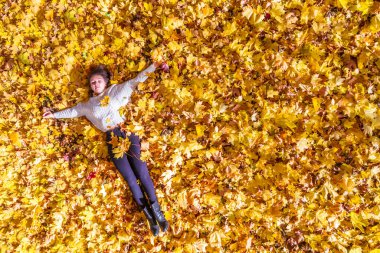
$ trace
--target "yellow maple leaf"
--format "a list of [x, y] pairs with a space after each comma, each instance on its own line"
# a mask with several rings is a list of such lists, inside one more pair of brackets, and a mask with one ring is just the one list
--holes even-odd
[[173, 52], [180, 51], [182, 48], [181, 44], [180, 46], [176, 41], [171, 41], [170, 43], [169, 41], [168, 48], [169, 49]]
[[376, 33], [380, 31], [380, 14], [377, 14], [371, 18], [371, 22], [369, 28], [372, 33]]
[[97, 133], [96, 134], [96, 130], [92, 127], [87, 125], [86, 127], [85, 125], [84, 131], [85, 135], [90, 138], [94, 137]]
[[111, 141], [109, 143], [113, 145], [112, 151], [115, 156], [115, 158], [121, 158], [127, 152], [128, 152], [130, 146], [130, 142], [128, 138], [125, 138], [113, 136], [111, 139]]
[[321, 99], [316, 97], [313, 97], [312, 100], [313, 105], [314, 109], [316, 112], [318, 111], [320, 107]]
[[360, 215], [355, 212], [350, 212], [351, 221], [352, 225], [356, 228], [359, 228], [360, 231], [364, 233], [364, 228], [362, 227], [366, 227], [368, 224], [369, 223], [360, 216], [362, 215]]
[[261, 5], [259, 5], [255, 8], [257, 9], [254, 9], [250, 7], [246, 7], [243, 12], [243, 15], [248, 19], [250, 24], [253, 25], [260, 27], [261, 26], [265, 23], [263, 22], [265, 17], [263, 13], [263, 9]]
[[328, 214], [326, 211], [322, 210], [318, 210], [316, 213], [316, 218], [320, 221], [323, 226], [327, 226], [328, 224], [327, 220]]
[[253, 11], [252, 7], [249, 6], [245, 6], [243, 9], [242, 15], [248, 19], [249, 20], [253, 13]]
[[362, 248], [358, 246], [351, 248], [349, 252], [350, 253], [362, 253]]
[[113, 47], [116, 51], [117, 50], [123, 47], [125, 43], [121, 38], [115, 38], [112, 44], [112, 49]]
[[130, 57], [133, 59], [135, 59], [138, 55], [139, 57], [140, 51], [141, 53], [141, 48], [138, 44], [133, 42], [129, 42], [126, 47], [128, 48], [128, 52]]
[[140, 71], [144, 69], [146, 65], [146, 61], [144, 59], [140, 61], [139, 60], [137, 71]]
[[52, 20], [54, 16], [54, 10], [52, 9], [48, 10], [47, 10], [45, 14], [45, 18], [48, 20]]
[[203, 19], [208, 16], [212, 15], [214, 13], [214, 9], [212, 8], [211, 8], [203, 2], [199, 4], [198, 3], [197, 10], [197, 16], [199, 19]]
[[20, 134], [16, 132], [9, 132], [8, 135], [13, 145], [18, 146], [16, 147], [21, 147], [22, 143], [21, 142]]
[[297, 143], [297, 150], [300, 152], [302, 152], [309, 148], [310, 148], [311, 142], [312, 142], [309, 138], [305, 137], [301, 137]]
[[364, 1], [357, 1], [356, 9], [361, 12], [362, 12], [363, 15], [367, 14], [369, 11], [373, 4], [373, 0], [365, 0], [367, 1], [362, 2]]
[[221, 248], [223, 242], [227, 237], [220, 229], [219, 231], [215, 231], [210, 234], [209, 239], [210, 244], [212, 247]]
[[108, 96], [104, 96], [104, 98], [100, 101], [100, 105], [103, 106], [108, 106], [108, 105], [110, 101], [110, 97]]
[[198, 124], [196, 126], [196, 132], [198, 137], [202, 137], [204, 134], [205, 129], [206, 131], [206, 126]]
[[173, 30], [178, 28], [182, 26], [183, 26], [184, 22], [183, 20], [178, 18], [179, 17], [172, 16], [168, 16], [170, 17], [164, 17], [163, 20], [163, 28], [166, 30]]
[[153, 6], [152, 3], [150, 3], [144, 2], [143, 5], [144, 5], [144, 9], [147, 11], [152, 11], [153, 10]]
[[368, 62], [368, 58], [369, 58], [367, 54], [364, 52], [362, 52], [359, 56], [357, 60], [358, 66], [359, 69], [362, 70], [367, 62]]
[[231, 23], [227, 23], [224, 27], [224, 30], [222, 34], [222, 36], [228, 36], [232, 34], [237, 30], [237, 26], [235, 21]]
[[210, 193], [208, 193], [203, 196], [204, 203], [211, 206], [215, 208], [218, 207], [221, 202], [221, 196]]
[[107, 142], [110, 144], [114, 147], [117, 147], [119, 143], [118, 137], [116, 136], [112, 133], [111, 141]]
[[149, 38], [153, 43], [155, 46], [157, 43], [157, 41], [158, 37], [156, 33], [152, 30], [149, 30]]
[[349, 2], [349, 0], [338, 0], [338, 1], [343, 8], [346, 9], [347, 9], [347, 6]]
[[112, 150], [113, 153], [115, 158], [119, 158], [123, 157], [125, 152], [124, 151], [122, 148], [118, 147], [114, 147]]

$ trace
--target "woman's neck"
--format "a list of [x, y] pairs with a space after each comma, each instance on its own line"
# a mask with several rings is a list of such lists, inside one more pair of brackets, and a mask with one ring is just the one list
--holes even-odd
[[104, 93], [106, 89], [104, 89], [101, 93], [97, 94], [98, 93], [93, 93], [93, 96], [96, 97], [100, 96]]

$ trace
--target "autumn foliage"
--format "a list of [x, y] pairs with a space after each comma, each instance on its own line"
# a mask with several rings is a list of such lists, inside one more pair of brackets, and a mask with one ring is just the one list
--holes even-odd
[[[379, 137], [380, 121], [379, 101], [380, 89], [380, 23], [379, 2], [370, 0], [286, 1], [179, 1], [175, 0], [141, 1], [0, 0], [1, 17], [0, 34], [1, 117], [0, 122], [0, 252], [7, 252], [284, 252], [380, 252], [380, 141]], [[148, 163], [164, 213], [170, 223], [170, 231], [155, 238], [151, 234], [146, 220], [133, 201], [127, 185], [108, 157], [105, 134], [96, 129], [84, 118], [55, 120], [42, 118], [42, 113], [48, 108], [63, 110], [89, 98], [86, 76], [90, 64], [106, 63], [113, 74], [112, 83], [119, 83], [134, 77], [153, 61], [167, 61], [170, 72], [157, 71], [138, 87], [130, 104], [120, 111], [128, 117], [123, 128], [142, 136], [143, 157]], [[120, 144], [121, 151], [128, 144]]]

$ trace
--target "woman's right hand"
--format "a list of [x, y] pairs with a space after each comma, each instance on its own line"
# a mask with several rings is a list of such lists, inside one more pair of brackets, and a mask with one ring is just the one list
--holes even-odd
[[43, 114], [43, 118], [55, 118], [52, 112], [50, 111], [48, 111]]

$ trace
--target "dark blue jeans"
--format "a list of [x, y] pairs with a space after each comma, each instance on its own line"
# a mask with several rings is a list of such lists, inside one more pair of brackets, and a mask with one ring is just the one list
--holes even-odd
[[[108, 149], [109, 154], [112, 161], [118, 170], [122, 175], [127, 182], [135, 200], [142, 209], [147, 203], [144, 193], [144, 190], [149, 199], [151, 203], [156, 202], [157, 199], [153, 182], [149, 174], [146, 162], [144, 162], [140, 159], [141, 151], [141, 144], [140, 139], [136, 134], [132, 134], [128, 137], [131, 143], [130, 147], [127, 153], [124, 153], [123, 157], [119, 158], [115, 158], [112, 149], [112, 144], [108, 143], [111, 139], [111, 134], [112, 132], [117, 136], [121, 137], [125, 139], [127, 134], [119, 128], [121, 127], [117, 127], [112, 130], [106, 131], [106, 137]], [[139, 186], [137, 179], [139, 179], [142, 187]]]

